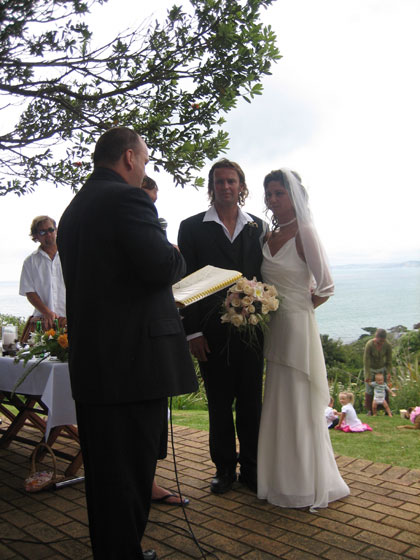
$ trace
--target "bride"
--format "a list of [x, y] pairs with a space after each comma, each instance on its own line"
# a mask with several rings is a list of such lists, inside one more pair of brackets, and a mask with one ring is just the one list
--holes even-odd
[[308, 507], [313, 508], [327, 507], [329, 502], [342, 498], [350, 493], [337, 468], [324, 415], [330, 399], [325, 364], [314, 309], [325, 302], [335, 292], [326, 256], [313, 224], [307, 201], [307, 194], [297, 173], [286, 169], [270, 172], [264, 179], [265, 204], [272, 213], [273, 228], [263, 248], [262, 276], [266, 283], [274, 284], [283, 300], [271, 319], [269, 332], [266, 338], [265, 354], [267, 361], [266, 380], [258, 450], [258, 497], [278, 506], [293, 508]]

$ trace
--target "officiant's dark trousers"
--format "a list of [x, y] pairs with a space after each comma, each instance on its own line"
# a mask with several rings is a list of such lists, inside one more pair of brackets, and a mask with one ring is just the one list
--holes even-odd
[[90, 534], [94, 558], [98, 560], [138, 560], [142, 557], [141, 540], [147, 523], [151, 501], [151, 491], [157, 460], [161, 446], [161, 438], [166, 434], [167, 440], [167, 398], [156, 400], [108, 405], [97, 405], [76, 403], [77, 420], [85, 473], [85, 482]]
[[[215, 464], [218, 471], [223, 470], [235, 472], [237, 462], [240, 462], [241, 473], [256, 476], [258, 436], [262, 405], [262, 388], [263, 356], [260, 348], [256, 349], [243, 341], [239, 336], [232, 335], [229, 340], [218, 336], [214, 337], [209, 334], [207, 338], [211, 352], [208, 356], [208, 362], [200, 362], [200, 368], [205, 386], [208, 402], [210, 435], [209, 440], [211, 459]], [[236, 445], [235, 425], [232, 408], [235, 404], [236, 420], [236, 431], [239, 441], [239, 454], [237, 454]], [[259, 345], [262, 349], [262, 339]]]

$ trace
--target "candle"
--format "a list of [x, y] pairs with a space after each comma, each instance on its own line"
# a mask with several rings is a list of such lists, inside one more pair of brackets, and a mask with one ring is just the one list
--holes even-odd
[[13, 333], [9, 333], [7, 332], [3, 334], [3, 346], [9, 345], [14, 343], [14, 337]]
[[8, 326], [3, 326], [2, 333], [2, 343], [3, 347], [13, 344], [17, 338], [17, 330], [15, 326], [11, 325], [6, 325]]

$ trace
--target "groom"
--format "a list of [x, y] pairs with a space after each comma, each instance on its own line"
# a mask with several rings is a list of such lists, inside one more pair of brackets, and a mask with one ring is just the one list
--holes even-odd
[[[239, 481], [256, 491], [257, 485], [256, 469], [258, 436], [261, 411], [263, 358], [261, 336], [258, 348], [250, 348], [233, 329], [229, 331], [227, 325], [220, 322], [220, 310], [226, 291], [216, 293], [187, 308], [184, 312], [184, 326], [192, 353], [198, 360], [207, 395], [210, 426], [210, 455], [217, 469], [210, 488], [213, 493], [222, 494], [230, 490], [236, 478], [236, 464], [240, 464]], [[188, 274], [207, 265], [240, 271], [246, 278], [260, 277], [260, 268], [262, 260], [261, 244], [266, 224], [259, 219], [240, 210], [248, 194], [244, 173], [237, 163], [222, 159], [214, 164], [209, 172], [208, 193], [211, 205], [209, 210], [186, 219], [180, 225], [178, 240], [179, 248], [186, 261]], [[236, 433], [232, 410], [233, 403], [236, 411]], [[236, 449], [236, 434], [239, 440], [240, 449], [238, 455]]]

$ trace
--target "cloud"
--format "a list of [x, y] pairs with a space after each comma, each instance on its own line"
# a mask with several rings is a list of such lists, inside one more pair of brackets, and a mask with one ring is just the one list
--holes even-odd
[[265, 82], [263, 95], [253, 99], [251, 105], [245, 101], [239, 102], [238, 107], [227, 119], [226, 129], [230, 136], [229, 152], [232, 158], [242, 160], [245, 155], [255, 161], [271, 162], [275, 160], [279, 160], [287, 154], [305, 145], [309, 144], [314, 135], [319, 123], [320, 116], [311, 103], [281, 79], [276, 80], [268, 78]]
[[[273, 75], [264, 78], [264, 94], [251, 103], [240, 102], [235, 110], [227, 115], [226, 130], [230, 133], [231, 141], [226, 157], [239, 162], [245, 171], [251, 193], [245, 209], [264, 218], [262, 180], [266, 173], [281, 166], [293, 167], [300, 173], [308, 190], [316, 223], [332, 262], [356, 263], [379, 259], [385, 261], [420, 259], [420, 241], [418, 233], [418, 210], [420, 206], [420, 185], [418, 167], [420, 116], [420, 82], [418, 70], [420, 2], [415, 0], [280, 0], [263, 13], [266, 22], [271, 24], [278, 37], [278, 45], [283, 58], [272, 67]], [[10, 195], [0, 200], [1, 280], [18, 279], [23, 259], [35, 248], [26, 233], [34, 215], [47, 212], [58, 219], [71, 198], [71, 193], [45, 185], [33, 195], [18, 198]], [[208, 207], [206, 189], [175, 188], [169, 175], [162, 173], [156, 176], [160, 190], [157, 206], [160, 214], [169, 221], [168, 238], [175, 243], [179, 221]], [[138, 0], [111, 0], [96, 12], [93, 22], [100, 22], [105, 38], [126, 26], [126, 13], [138, 13]], [[160, 0], [154, 3], [155, 9], [173, 3]], [[210, 165], [209, 161], [201, 173], [205, 178]]]

